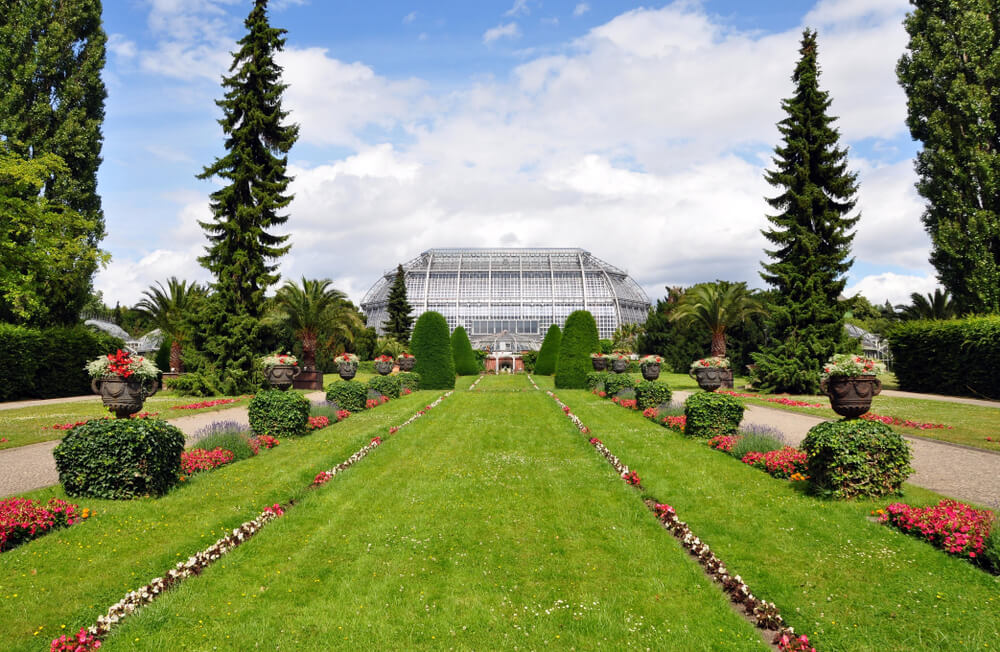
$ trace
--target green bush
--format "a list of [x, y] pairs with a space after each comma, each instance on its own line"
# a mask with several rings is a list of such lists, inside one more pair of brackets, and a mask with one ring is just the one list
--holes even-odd
[[857, 497], [880, 497], [899, 492], [902, 484], [914, 470], [910, 466], [911, 453], [908, 445], [902, 437], [885, 424], [857, 419], [832, 422], [824, 422], [812, 427], [800, 447], [807, 455], [811, 489], [819, 494], [838, 499], [847, 499]]
[[599, 351], [598, 329], [591, 312], [579, 310], [572, 313], [567, 318], [560, 343], [556, 366], [554, 383], [556, 388], [586, 389], [587, 375], [593, 368], [589, 354]]
[[401, 385], [401, 389], [410, 389], [411, 392], [417, 392], [420, 388], [420, 375], [414, 372], [399, 372], [396, 376], [400, 381]]
[[535, 373], [542, 375], [551, 375], [555, 373], [559, 350], [562, 337], [562, 333], [557, 324], [552, 324], [549, 328], [540, 347], [535, 365]]
[[525, 372], [530, 373], [535, 373], [538, 356], [538, 352], [534, 351], [524, 351], [521, 355], [522, 364]]
[[587, 388], [592, 390], [597, 389], [603, 390], [606, 382], [608, 378], [614, 375], [612, 372], [600, 372], [592, 371], [587, 374], [586, 380]]
[[352, 412], [359, 412], [365, 409], [367, 397], [367, 386], [357, 381], [346, 381], [340, 380], [331, 384], [327, 392], [327, 400], [331, 402], [336, 402], [340, 410], [346, 410]]
[[248, 406], [248, 413], [250, 426], [256, 434], [265, 434], [277, 437], [302, 435], [306, 433], [306, 427], [310, 411], [310, 402], [299, 392], [269, 389], [259, 391], [250, 402]]
[[165, 378], [164, 383], [166, 388], [185, 396], [208, 397], [219, 395], [218, 378], [209, 370], [194, 372], [188, 372], [173, 378]]
[[996, 516], [992, 522], [990, 532], [984, 542], [984, 549], [982, 555], [980, 555], [980, 563], [988, 570], [996, 574], [1000, 575], [1000, 516]]
[[987, 397], [1000, 400], [1000, 386], [997, 382], [997, 371], [1000, 367], [1000, 315], [964, 319], [903, 322], [889, 332], [888, 337], [893, 355], [893, 368], [901, 389], [909, 391]]
[[637, 406], [641, 411], [651, 407], [656, 407], [662, 404], [667, 403], [671, 400], [672, 393], [667, 384], [660, 381], [643, 381], [636, 386], [635, 390], [637, 402]]
[[479, 367], [466, 331], [463, 326], [458, 326], [452, 334], [450, 340], [454, 364], [456, 373], [460, 376], [478, 375], [479, 371]]
[[437, 312], [429, 311], [421, 314], [414, 327], [411, 339], [411, 351], [416, 358], [414, 372], [420, 374], [422, 389], [454, 389], [456, 377], [448, 326], [444, 316]]
[[630, 374], [618, 374], [611, 372], [604, 381], [604, 390], [610, 398], [616, 396], [621, 390], [634, 390], [636, 386], [636, 381]]
[[170, 338], [165, 336], [160, 346], [154, 354], [154, 364], [162, 371], [171, 371], [170, 363], [171, 343]]
[[178, 482], [181, 468], [181, 453], [184, 449], [185, 437], [179, 429], [160, 419], [96, 419], [71, 429], [53, 452], [61, 483], [68, 495], [113, 499], [129, 499], [139, 496], [164, 494]]
[[392, 399], [399, 398], [402, 386], [398, 375], [387, 375], [385, 376], [374, 376], [368, 382], [369, 387], [380, 394]]
[[694, 437], [709, 438], [720, 435], [733, 435], [738, 432], [740, 423], [743, 417], [744, 407], [741, 401], [729, 395], [710, 392], [695, 392], [685, 402], [685, 413], [686, 419], [685, 434]]

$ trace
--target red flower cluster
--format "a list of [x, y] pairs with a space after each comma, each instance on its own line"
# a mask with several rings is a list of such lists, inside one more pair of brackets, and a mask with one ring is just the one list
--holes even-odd
[[193, 449], [189, 451], [185, 451], [181, 453], [181, 466], [184, 474], [189, 475], [197, 472], [210, 470], [229, 463], [233, 461], [235, 456], [231, 451], [217, 447], [211, 451], [200, 449]]
[[742, 458], [742, 462], [765, 471], [776, 478], [787, 478], [796, 473], [805, 473], [807, 469], [807, 456], [804, 452], [789, 446], [785, 446], [781, 449], [765, 453], [751, 452]]
[[391, 435], [396, 433], [399, 429], [399, 427], [395, 426], [393, 426], [389, 428], [389, 434]]
[[347, 418], [351, 415], [351, 412], [347, 410], [337, 410], [336, 414], [338, 422], [343, 420]]
[[171, 409], [192, 410], [207, 408], [236, 402], [240, 400], [239, 398], [231, 398], [229, 399], [219, 399], [183, 405], [170, 406], [173, 408]]
[[82, 517], [77, 513], [78, 505], [54, 498], [43, 504], [40, 500], [12, 497], [0, 501], [0, 552], [37, 537], [52, 529], [71, 525]]
[[255, 437], [259, 445], [267, 449], [270, 449], [280, 444], [280, 441], [276, 438], [272, 436], [264, 434], [265, 435], [259, 435]]
[[306, 427], [310, 431], [321, 429], [327, 427], [329, 424], [329, 418], [325, 416], [309, 416]]
[[391, 356], [385, 355], [381, 355], [374, 358], [374, 362], [394, 362], [394, 360]]
[[281, 516], [285, 513], [283, 509], [280, 504], [276, 503], [269, 507], [264, 507], [263, 513], [272, 513], [277, 516]]
[[371, 409], [383, 404], [389, 402], [390, 399], [385, 395], [381, 395], [378, 399], [366, 399], [366, 409]]
[[906, 420], [895, 417], [883, 416], [872, 413], [866, 413], [859, 418], [870, 421], [877, 421], [888, 425], [892, 425], [906, 427], [923, 430], [936, 429], [953, 429], [953, 427], [942, 424], [926, 423], [917, 422], [906, 419]]
[[679, 416], [667, 416], [662, 419], [661, 422], [665, 427], [676, 431], [682, 433], [685, 431], [686, 425], [686, 415], [681, 415]]
[[643, 410], [643, 416], [650, 419], [655, 419], [658, 415], [658, 409], [654, 407], [650, 407]]
[[381, 437], [377, 436], [373, 438], [372, 439], [370, 443], [376, 446], [381, 445], [382, 441]]
[[111, 373], [119, 376], [123, 378], [128, 378], [134, 373], [131, 367], [133, 361], [129, 352], [118, 349], [115, 355], [108, 354], [109, 365], [108, 369]]
[[733, 435], [719, 435], [709, 439], [707, 443], [709, 447], [726, 452], [731, 452], [734, 445], [739, 439], [739, 436]]
[[595, 445], [602, 444], [601, 440], [595, 437], [589, 440], [590, 445]]
[[983, 551], [984, 541], [989, 534], [993, 515], [989, 510], [978, 510], [966, 504], [950, 499], [943, 499], [935, 506], [923, 508], [912, 507], [903, 503], [894, 503], [887, 506], [886, 513], [879, 516], [879, 522], [888, 523], [906, 532], [921, 536], [951, 554], [975, 558]]
[[775, 642], [780, 652], [816, 652], [816, 648], [811, 646], [808, 637], [804, 634], [797, 637], [785, 633], [776, 638]]
[[569, 406], [565, 406], [561, 409], [563, 409], [564, 414], [569, 414], [571, 410]]
[[87, 423], [87, 421], [79, 421], [71, 423], [55, 424], [51, 426], [47, 426], [42, 429], [65, 430], [70, 430], [78, 426], [83, 425]]
[[145, 411], [141, 412], [132, 414], [129, 418], [134, 419], [144, 419], [155, 418], [160, 413], [156, 412], [151, 412]]
[[622, 476], [623, 480], [629, 485], [636, 486], [640, 485], [641, 479], [635, 471], [630, 471]]
[[785, 397], [767, 397], [756, 394], [738, 393], [733, 391], [723, 390], [719, 390], [715, 393], [724, 394], [736, 397], [747, 398], [754, 398], [768, 402], [795, 407], [813, 407], [818, 408], [824, 405], [818, 404], [795, 400]]
[[316, 476], [313, 482], [313, 486], [318, 486], [326, 483], [333, 477], [332, 474], [327, 471], [320, 471]]
[[89, 633], [85, 628], [81, 628], [79, 632], [74, 636], [68, 637], [64, 635], [52, 640], [50, 647], [50, 652], [89, 652], [100, 648], [102, 644], [100, 640], [94, 635]]
[[412, 394], [412, 390], [407, 387], [402, 389], [401, 394], [404, 395], [408, 395]]

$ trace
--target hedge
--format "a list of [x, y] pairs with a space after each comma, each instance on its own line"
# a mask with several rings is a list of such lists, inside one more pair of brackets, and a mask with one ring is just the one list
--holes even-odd
[[479, 367], [469, 339], [466, 331], [463, 326], [458, 326], [452, 334], [450, 340], [451, 347], [456, 373], [461, 376], [479, 375]]
[[368, 387], [381, 395], [391, 399], [397, 399], [400, 395], [402, 387], [401, 381], [398, 375], [388, 375], [384, 376], [378, 375], [369, 379], [368, 383]]
[[685, 402], [685, 411], [686, 423], [684, 432], [687, 436], [709, 438], [721, 435], [736, 435], [743, 417], [744, 407], [741, 401], [733, 396], [711, 392], [695, 392]]
[[859, 497], [879, 497], [899, 493], [903, 483], [913, 471], [910, 465], [911, 453], [908, 445], [901, 435], [884, 423], [855, 419], [821, 423], [812, 427], [800, 446], [807, 455], [811, 489], [818, 494], [839, 499]]
[[587, 388], [587, 376], [593, 369], [590, 354], [599, 351], [599, 335], [594, 317], [589, 311], [578, 310], [570, 314], [566, 321], [561, 340], [556, 366], [554, 383], [556, 388], [583, 389]]
[[668, 404], [672, 398], [672, 393], [667, 384], [660, 381], [641, 381], [635, 388], [637, 402], [637, 406], [641, 411], [651, 407], [657, 407], [663, 404]]
[[269, 389], [260, 391], [252, 398], [248, 405], [248, 413], [249, 423], [254, 432], [259, 435], [265, 434], [278, 437], [304, 435], [310, 411], [310, 401], [298, 392]]
[[401, 391], [404, 389], [408, 389], [412, 392], [418, 391], [420, 388], [420, 375], [414, 372], [401, 372], [395, 375], [399, 379], [401, 386]]
[[357, 381], [347, 381], [339, 380], [329, 385], [326, 397], [329, 402], [336, 403], [339, 410], [346, 410], [350, 412], [358, 412], [365, 409], [368, 390], [366, 385]]
[[535, 365], [535, 373], [541, 375], [551, 375], [555, 373], [558, 354], [562, 337], [562, 333], [557, 324], [552, 324], [549, 328], [541, 345]]
[[934, 320], [905, 322], [893, 328], [888, 335], [894, 361], [893, 368], [901, 389], [909, 391], [954, 395], [976, 396], [1000, 399], [1000, 383], [996, 383], [1000, 361], [1000, 315], [952, 320]]
[[414, 371], [420, 375], [421, 388], [426, 389], [455, 389], [455, 369], [448, 326], [444, 316], [434, 311], [428, 311], [421, 314], [414, 326], [410, 348], [416, 359]]
[[87, 362], [123, 347], [125, 343], [102, 332], [96, 332], [82, 325], [36, 329], [0, 323], [0, 401], [6, 401], [30, 398], [50, 398], [91, 394], [91, 380], [84, 368]]

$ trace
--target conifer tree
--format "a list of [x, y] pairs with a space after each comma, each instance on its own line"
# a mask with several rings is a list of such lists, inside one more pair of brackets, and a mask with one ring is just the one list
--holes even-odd
[[[83, 242], [87, 248], [73, 268], [59, 271], [58, 290], [50, 293], [45, 310], [47, 323], [75, 323], [84, 304], [90, 295], [93, 275], [104, 256], [97, 248], [105, 233], [101, 200], [97, 192], [97, 171], [101, 162], [102, 132], [106, 91], [101, 75], [105, 62], [106, 37], [102, 25], [100, 0], [13, 0], [0, 3], [0, 137], [11, 155], [29, 161], [54, 154], [64, 168], [49, 170], [41, 196], [50, 206], [65, 206], [86, 225]], [[30, 242], [35, 238], [29, 234], [25, 239]]]
[[850, 230], [860, 218], [846, 216], [854, 209], [857, 190], [856, 174], [847, 171], [846, 151], [838, 146], [839, 133], [831, 124], [837, 119], [827, 114], [831, 102], [827, 92], [819, 90], [816, 33], [807, 29], [803, 34], [799, 60], [791, 80], [795, 83], [795, 94], [781, 103], [788, 116], [777, 124], [783, 141], [775, 150], [774, 168], [766, 172], [766, 181], [782, 191], [767, 203], [780, 213], [767, 216], [773, 227], [762, 233], [776, 248], [765, 252], [773, 261], [763, 264], [762, 278], [777, 290], [768, 322], [770, 341], [755, 357], [757, 382], [763, 389], [811, 394], [818, 390], [821, 365], [834, 353], [846, 346], [843, 311], [837, 302], [846, 282], [845, 275], [854, 261], [849, 256], [853, 234]]
[[456, 372], [447, 322], [443, 315], [433, 310], [422, 313], [414, 326], [411, 350], [416, 359], [413, 372], [419, 374], [421, 389], [454, 389]]
[[599, 335], [595, 319], [589, 311], [579, 310], [569, 314], [564, 325], [555, 371], [554, 383], [556, 388], [586, 389], [587, 373], [592, 370], [591, 354], [600, 351]]
[[479, 371], [479, 366], [466, 331], [463, 326], [458, 326], [453, 332], [451, 336], [451, 345], [456, 373], [460, 376], [478, 375]]
[[897, 70], [900, 82], [908, 96], [908, 124], [912, 137], [924, 144], [916, 159], [917, 191], [928, 201], [922, 220], [932, 240], [931, 262], [960, 312], [1000, 313], [1000, 97], [996, 92], [1000, 79], [1000, 31], [995, 0], [911, 0], [914, 9], [903, 22], [910, 37], [908, 52], [900, 59]]
[[535, 373], [539, 375], [550, 375], [554, 374], [562, 336], [562, 333], [557, 324], [552, 324], [547, 331], [540, 348], [535, 365]]
[[213, 302], [205, 347], [215, 360], [217, 370], [229, 381], [226, 390], [247, 391], [254, 357], [259, 353], [259, 319], [264, 311], [264, 291], [278, 280], [276, 260], [289, 251], [288, 235], [276, 235], [271, 230], [284, 224], [288, 216], [280, 213], [293, 199], [286, 191], [291, 178], [286, 174], [287, 154], [297, 139], [298, 125], [283, 124], [289, 113], [282, 109], [282, 94], [286, 87], [280, 80], [282, 69], [274, 60], [283, 47], [286, 30], [270, 27], [267, 15], [267, 0], [256, 0], [245, 24], [248, 32], [239, 42], [229, 76], [223, 77], [224, 98], [215, 103], [224, 110], [221, 125], [226, 136], [226, 154], [205, 168], [199, 178], [219, 177], [227, 184], [211, 195], [212, 222], [201, 222], [210, 243], [200, 261], [215, 276]]
[[411, 329], [413, 323], [412, 308], [408, 301], [404, 271], [400, 263], [397, 267], [396, 274], [389, 293], [387, 309], [388, 317], [384, 327], [385, 335], [393, 338], [405, 345], [409, 342]]

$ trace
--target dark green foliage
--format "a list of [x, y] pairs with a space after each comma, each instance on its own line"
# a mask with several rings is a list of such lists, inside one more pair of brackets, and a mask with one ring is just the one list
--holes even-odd
[[603, 390], [607, 379], [617, 374], [606, 371], [602, 372], [590, 371], [586, 377], [586, 387], [591, 390], [598, 389]]
[[744, 406], [737, 398], [724, 394], [719, 394], [711, 392], [695, 392], [685, 402], [685, 411], [686, 421], [685, 434], [692, 437], [710, 438], [719, 435], [732, 435], [737, 434], [744, 411]]
[[401, 390], [409, 388], [412, 393], [420, 389], [420, 375], [414, 372], [400, 372], [395, 376], [400, 380], [401, 386]]
[[775, 149], [774, 168], [766, 172], [767, 182], [782, 192], [767, 202], [780, 213], [767, 216], [772, 227], [762, 233], [775, 248], [766, 252], [773, 262], [763, 264], [762, 278], [777, 291], [769, 309], [768, 327], [770, 342], [754, 357], [760, 389], [794, 393], [814, 393], [818, 390], [821, 365], [834, 353], [849, 349], [843, 324], [843, 310], [837, 302], [854, 259], [848, 258], [854, 234], [850, 231], [860, 218], [846, 216], [855, 206], [857, 189], [856, 174], [847, 171], [846, 150], [838, 147], [839, 135], [827, 113], [831, 102], [827, 92], [819, 90], [816, 33], [806, 30], [803, 34], [800, 59], [793, 75], [795, 95], [781, 103], [788, 116], [778, 124], [784, 142]]
[[387, 310], [388, 316], [383, 328], [385, 335], [394, 339], [405, 345], [409, 343], [413, 324], [412, 307], [408, 301], [405, 280], [405, 273], [401, 265], [397, 265], [396, 274], [388, 295]]
[[894, 360], [894, 370], [902, 390], [954, 395], [966, 395], [1000, 399], [1000, 316], [944, 321], [916, 321], [899, 324], [891, 330], [888, 337]]
[[608, 339], [599, 339], [599, 352], [605, 354], [609, 354], [613, 352], [613, 344], [612, 340]]
[[[655, 307], [650, 310], [637, 344], [637, 348], [640, 354], [654, 354], [664, 357], [664, 369], [685, 373], [691, 361], [704, 357], [710, 341], [708, 333], [670, 319], [672, 313], [682, 293], [681, 288], [674, 288], [666, 299], [657, 300]], [[730, 346], [732, 336], [730, 331]]]
[[200, 223], [210, 242], [199, 262], [214, 274], [214, 305], [203, 325], [208, 334], [204, 351], [213, 359], [223, 380], [223, 391], [246, 391], [254, 385], [252, 373], [254, 359], [263, 349], [257, 322], [263, 314], [265, 290], [278, 280], [276, 260], [288, 251], [287, 235], [274, 235], [271, 230], [286, 223], [287, 215], [281, 214], [293, 198], [286, 192], [291, 178], [286, 174], [287, 154], [298, 137], [298, 126], [281, 124], [289, 115], [281, 106], [285, 85], [280, 82], [281, 70], [274, 59], [284, 46], [283, 30], [270, 27], [266, 12], [267, 0], [257, 0], [245, 23], [248, 33], [239, 41], [229, 76], [223, 78], [224, 98], [216, 103], [224, 112], [220, 123], [226, 136], [226, 154], [205, 168], [199, 179], [221, 178], [225, 185], [211, 194], [212, 221]]
[[811, 489], [822, 495], [838, 499], [848, 499], [856, 497], [879, 497], [899, 493], [903, 482], [914, 472], [910, 465], [911, 453], [908, 445], [903, 438], [886, 424], [857, 419], [832, 422], [824, 422], [812, 427], [800, 447], [807, 455]]
[[125, 346], [123, 342], [104, 333], [93, 331], [83, 326], [37, 329], [0, 323], [0, 402], [28, 398], [49, 398], [91, 394], [90, 379], [84, 367], [90, 361]]
[[589, 354], [598, 352], [600, 347], [598, 332], [595, 320], [590, 312], [579, 310], [570, 314], [566, 320], [560, 344], [555, 373], [555, 388], [586, 389], [587, 375], [593, 368]]
[[[524, 351], [521, 356], [522, 363], [525, 371], [528, 373], [535, 373], [538, 356], [538, 352], [534, 351]], [[477, 365], [480, 363], [477, 359]]]
[[380, 394], [391, 399], [399, 398], [402, 385], [398, 375], [389, 375], [383, 376], [379, 375], [371, 378], [368, 382], [368, 386]]
[[609, 398], [615, 396], [623, 390], [634, 390], [637, 381], [629, 374], [623, 374], [609, 373], [604, 380], [604, 390]]
[[252, 398], [248, 406], [249, 425], [257, 435], [265, 434], [277, 437], [301, 435], [305, 434], [310, 408], [309, 400], [298, 392], [271, 389], [260, 391]]
[[414, 327], [411, 344], [411, 351], [416, 358], [414, 372], [420, 374], [422, 389], [454, 389], [456, 375], [448, 327], [445, 318], [439, 312], [429, 311], [421, 314]]
[[331, 384], [327, 392], [327, 400], [336, 403], [340, 409], [347, 410], [351, 412], [359, 412], [365, 409], [368, 391], [366, 385], [357, 381], [346, 381], [340, 380]]
[[911, 0], [913, 9], [903, 22], [910, 37], [907, 53], [900, 59], [897, 69], [899, 80], [908, 96], [908, 124], [912, 137], [924, 144], [916, 159], [917, 191], [928, 201], [922, 220], [932, 240], [931, 261], [943, 286], [950, 292], [960, 312], [1000, 313], [1000, 149], [998, 139], [1000, 100], [995, 90], [1000, 82], [1000, 60], [997, 56], [997, 43], [1000, 36], [996, 3], [991, 0]]
[[1000, 575], [1000, 516], [996, 516], [992, 523], [989, 536], [987, 536], [984, 542], [984, 549], [979, 560], [982, 566], [992, 573]]
[[208, 397], [219, 395], [218, 379], [211, 369], [207, 368], [197, 372], [188, 372], [175, 378], [168, 378], [164, 380], [165, 387], [185, 396]]
[[53, 452], [61, 483], [68, 495], [113, 499], [127, 499], [147, 495], [162, 495], [178, 482], [181, 468], [181, 453], [184, 449], [185, 437], [179, 429], [160, 419], [95, 419], [72, 429]]
[[[253, 450], [249, 443], [250, 433], [235, 425], [232, 429], [211, 434], [199, 440], [191, 448], [209, 451], [219, 448], [230, 451], [234, 454], [234, 462], [250, 458], [254, 456]], [[335, 417], [332, 421], [336, 421]]]
[[451, 335], [451, 346], [456, 373], [460, 376], [478, 375], [479, 371], [479, 367], [476, 359], [469, 339], [464, 327], [458, 326]]
[[672, 393], [667, 384], [660, 381], [641, 381], [635, 388], [637, 407], [641, 410], [667, 403], [671, 400]]
[[374, 328], [368, 327], [359, 332], [355, 338], [354, 347], [354, 351], [361, 360], [370, 360], [374, 358], [376, 354], [375, 350], [378, 337]]
[[[72, 1], [35, 0], [0, 3], [0, 138], [20, 157], [37, 160], [52, 155], [59, 157], [66, 168], [45, 181], [44, 198], [79, 214], [88, 225], [80, 235], [93, 253], [104, 234], [104, 219], [97, 189], [97, 173], [101, 160], [102, 136], [106, 90], [102, 80], [106, 39], [101, 20], [102, 9], [100, 0], [78, 0]], [[60, 275], [47, 280], [47, 324], [72, 324], [77, 322], [80, 310], [89, 297], [92, 278], [100, 259], [86, 255]]]
[[547, 331], [539, 351], [535, 366], [535, 373], [541, 375], [553, 375], [555, 371], [562, 334], [557, 324], [552, 324]]
[[171, 368], [170, 364], [171, 346], [171, 341], [167, 338], [165, 338], [154, 355], [154, 363], [161, 371], [165, 370], [169, 371]]

